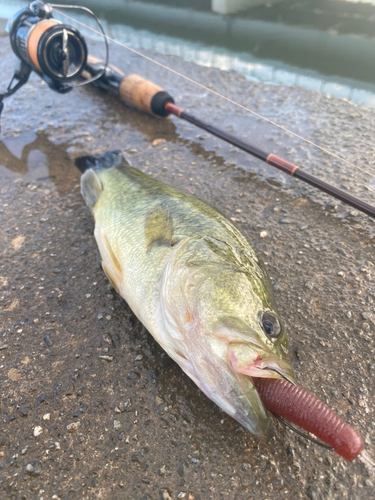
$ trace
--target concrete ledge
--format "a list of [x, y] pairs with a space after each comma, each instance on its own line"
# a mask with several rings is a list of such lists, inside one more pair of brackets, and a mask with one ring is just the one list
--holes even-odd
[[229, 14], [234, 13], [254, 7], [259, 5], [266, 4], [275, 3], [281, 0], [211, 0], [211, 8], [213, 12], [220, 14]]
[[0, 36], [3, 36], [7, 35], [5, 28], [6, 28], [7, 20], [7, 19], [0, 18]]

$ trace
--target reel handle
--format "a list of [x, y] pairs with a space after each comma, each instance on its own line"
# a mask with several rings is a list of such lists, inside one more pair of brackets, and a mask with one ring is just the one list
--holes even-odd
[[[173, 98], [159, 86], [152, 82], [138, 75], [134, 74], [126, 75], [116, 67], [112, 65], [108, 65], [105, 74], [93, 83], [94, 85], [110, 91], [115, 94], [126, 104], [137, 108], [159, 117], [167, 117], [170, 113], [165, 109], [166, 103], [174, 103]], [[104, 68], [104, 62], [92, 56], [88, 56], [86, 67], [82, 75], [85, 79], [93, 76]]]

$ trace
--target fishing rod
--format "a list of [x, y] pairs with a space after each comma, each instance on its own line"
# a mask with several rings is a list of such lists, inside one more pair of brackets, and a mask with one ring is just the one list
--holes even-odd
[[[108, 38], [105, 34], [100, 22], [92, 11], [84, 7], [52, 4], [45, 4], [38, 0], [21, 10], [9, 21], [7, 26], [13, 50], [20, 60], [20, 65], [15, 71], [5, 93], [0, 95], [0, 114], [3, 107], [3, 99], [10, 96], [26, 82], [32, 70], [45, 80], [52, 90], [62, 93], [68, 92], [77, 86], [90, 83], [115, 95], [126, 104], [147, 112], [155, 116], [164, 118], [171, 114], [200, 128], [276, 168], [293, 177], [297, 178], [334, 197], [375, 219], [375, 207], [305, 171], [300, 167], [270, 152], [265, 151], [226, 132], [218, 127], [205, 122], [175, 104], [173, 97], [156, 84], [136, 74], [126, 75], [116, 67], [108, 64]], [[88, 54], [84, 37], [74, 28], [52, 18], [52, 10], [67, 8], [81, 9], [93, 16], [101, 31], [95, 31], [103, 36], [106, 44], [106, 60], [102, 61]], [[84, 81], [79, 83], [75, 81], [83, 77]], [[171, 69], [157, 63], [161, 66], [171, 71]], [[339, 157], [329, 152], [332, 156]], [[347, 160], [340, 159], [350, 164]], [[316, 145], [307, 140], [311, 144]]]
[[159, 117], [165, 117], [171, 114], [186, 121], [200, 128], [284, 172], [309, 184], [359, 210], [375, 219], [375, 207], [303, 170], [298, 166], [272, 153], [263, 151], [257, 147], [234, 136], [215, 126], [205, 122], [176, 105], [173, 97], [156, 84], [138, 75], [132, 74], [127, 76], [120, 70], [112, 65], [107, 66], [104, 72], [103, 61], [89, 56], [86, 66], [86, 70], [81, 76], [92, 78], [101, 73], [100, 77], [94, 81], [93, 85], [112, 92], [125, 103]]

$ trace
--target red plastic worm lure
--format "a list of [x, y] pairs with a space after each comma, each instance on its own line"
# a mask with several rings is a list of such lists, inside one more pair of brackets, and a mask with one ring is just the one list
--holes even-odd
[[315, 396], [310, 393], [301, 387], [291, 384], [288, 380], [280, 379], [254, 378], [254, 383], [263, 402], [267, 409], [295, 424], [314, 435], [333, 448], [340, 456], [349, 461], [353, 460], [364, 450], [364, 443], [362, 437], [353, 428], [348, 425], [332, 410]]

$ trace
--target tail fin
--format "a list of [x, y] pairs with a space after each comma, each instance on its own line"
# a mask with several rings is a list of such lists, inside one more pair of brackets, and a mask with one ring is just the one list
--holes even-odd
[[129, 163], [123, 155], [121, 151], [116, 150], [106, 152], [102, 155], [92, 156], [85, 156], [79, 157], [75, 159], [75, 164], [78, 169], [83, 173], [90, 169], [95, 171], [99, 171], [105, 169], [109, 169], [117, 167], [124, 163], [128, 165]]
[[75, 164], [77, 167], [83, 174], [81, 178], [81, 192], [86, 203], [91, 210], [99, 199], [103, 191], [103, 185], [98, 174], [102, 171], [129, 165], [128, 161], [119, 150], [115, 150], [107, 152], [102, 155], [94, 156], [86, 156], [80, 157], [75, 160]]
[[93, 207], [100, 197], [103, 190], [103, 186], [97, 174], [91, 169], [86, 170], [81, 178], [81, 193], [87, 205], [92, 212]]

